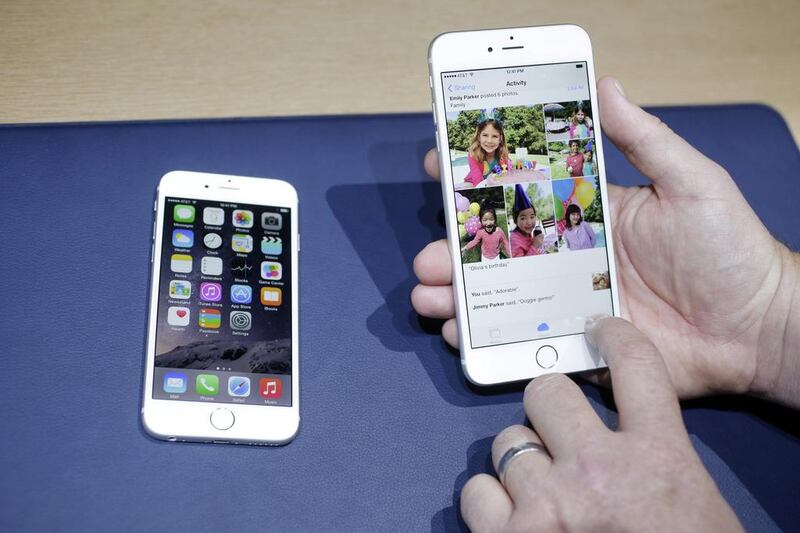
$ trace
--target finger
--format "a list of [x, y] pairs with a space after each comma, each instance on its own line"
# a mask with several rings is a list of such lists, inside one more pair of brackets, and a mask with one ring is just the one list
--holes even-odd
[[455, 307], [452, 288], [451, 286], [429, 286], [420, 284], [414, 287], [411, 293], [411, 303], [415, 310], [421, 315], [426, 317], [442, 319], [449, 319], [455, 317]]
[[569, 378], [562, 374], [547, 374], [534, 379], [526, 388], [524, 395], [524, 405], [526, 413], [534, 429], [546, 445], [551, 455], [556, 461], [561, 457], [568, 457], [574, 454], [586, 444], [608, 432], [605, 426], [593, 410], [580, 388]]
[[451, 346], [455, 348], [459, 348], [459, 340], [457, 322], [455, 318], [451, 318], [444, 323], [442, 327], [442, 336], [445, 341]]
[[496, 531], [502, 528], [509, 520], [513, 511], [513, 504], [508, 494], [498, 480], [486, 474], [478, 474], [470, 479], [465, 485], [461, 492], [460, 503], [461, 513], [470, 530], [478, 532], [487, 531]]
[[660, 353], [652, 342], [629, 322], [620, 318], [612, 317], [587, 319], [585, 327], [585, 337], [587, 342], [607, 363], [610, 371], [613, 395], [620, 415], [620, 429], [625, 430], [648, 429], [662, 432], [666, 429], [673, 432], [684, 427], [676, 392], [670, 380], [668, 372]]
[[413, 269], [420, 282], [426, 285], [449, 285], [452, 280], [452, 263], [448, 247], [448, 243], [446, 239], [442, 239], [430, 243], [418, 253], [413, 262]]
[[438, 154], [436, 149], [431, 149], [426, 153], [424, 160], [424, 167], [426, 171], [433, 179], [438, 181], [440, 178], [440, 174]]
[[516, 455], [506, 466], [504, 472], [500, 472], [500, 462], [507, 452], [513, 448], [529, 443], [544, 445], [538, 435], [530, 428], [520, 425], [515, 425], [507, 428], [498, 434], [492, 444], [492, 461], [499, 478], [514, 502], [518, 504], [527, 497], [533, 495], [534, 487], [547, 473], [552, 465], [552, 459], [548, 453], [537, 451], [532, 451]]
[[631, 163], [651, 180], [659, 193], [678, 195], [697, 195], [697, 183], [703, 183], [704, 194], [712, 192], [715, 186], [730, 186], [730, 180], [724, 170], [685, 141], [658, 118], [646, 112], [628, 100], [616, 79], [604, 76], [598, 83], [598, 92], [603, 131], [626, 156]]

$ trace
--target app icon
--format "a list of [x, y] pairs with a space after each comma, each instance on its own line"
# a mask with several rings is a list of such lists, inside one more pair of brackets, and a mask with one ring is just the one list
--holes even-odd
[[175, 204], [173, 211], [173, 218], [175, 222], [184, 223], [193, 223], [195, 219], [195, 207], [191, 205], [181, 204]]
[[268, 236], [263, 236], [261, 243], [261, 252], [266, 255], [274, 255], [276, 256], [282, 254], [282, 240], [280, 237]]
[[247, 278], [249, 274], [252, 269], [252, 265], [249, 264], [246, 258], [234, 257], [231, 261], [231, 267], [234, 277], [239, 278]]
[[250, 304], [252, 300], [252, 290], [250, 286], [238, 284], [231, 285], [230, 294], [231, 302], [239, 304]]
[[222, 258], [209, 256], [204, 256], [201, 261], [201, 270], [202, 274], [210, 276], [219, 276], [222, 274], [223, 266]]
[[196, 394], [203, 395], [209, 396], [219, 394], [219, 380], [218, 376], [210, 374], [201, 374], [196, 377]]
[[282, 223], [283, 219], [282, 214], [278, 213], [270, 212], [262, 213], [261, 221], [263, 229], [271, 231], [280, 231], [282, 228]]
[[233, 330], [246, 331], [251, 330], [251, 313], [244, 311], [232, 311], [230, 314], [230, 326]]
[[224, 211], [222, 208], [212, 207], [206, 207], [203, 211], [203, 223], [208, 225], [221, 226], [224, 224]]
[[270, 399], [279, 399], [282, 395], [282, 381], [278, 378], [262, 378], [260, 381], [260, 394], [263, 398]]
[[190, 319], [190, 309], [187, 307], [171, 306], [168, 310], [168, 314], [167, 321], [169, 325], [178, 326], [188, 326]]
[[191, 283], [187, 281], [177, 280], [171, 280], [169, 286], [169, 297], [176, 299], [189, 299], [191, 295]]
[[200, 296], [202, 301], [217, 302], [221, 300], [222, 296], [222, 285], [219, 283], [208, 282], [204, 282], [200, 284]]
[[228, 381], [228, 395], [235, 397], [248, 397], [250, 394], [250, 380], [248, 377], [238, 376], [231, 376]]
[[282, 291], [280, 288], [270, 287], [262, 287], [260, 293], [260, 300], [263, 305], [272, 307], [276, 307], [282, 305]]
[[251, 235], [243, 234], [234, 234], [232, 238], [232, 248], [235, 252], [244, 253], [248, 253], [252, 251], [253, 247], [253, 239]]
[[193, 235], [193, 231], [188, 229], [174, 229], [172, 236], [172, 245], [176, 247], [181, 247], [188, 248], [193, 246], [194, 240]]
[[216, 309], [205, 308], [200, 310], [198, 323], [201, 328], [210, 329], [219, 329], [221, 324], [221, 312]]
[[268, 280], [277, 281], [282, 278], [282, 266], [279, 262], [263, 261], [261, 264], [261, 278]]
[[171, 268], [172, 272], [181, 273], [190, 273], [192, 270], [192, 256], [184, 254], [173, 254], [171, 257]]
[[163, 389], [165, 393], [185, 393], [187, 389], [187, 374], [171, 372], [164, 374], [163, 385]]
[[240, 210], [238, 209], [233, 211], [232, 220], [234, 226], [242, 228], [249, 228], [253, 227], [253, 212], [248, 210]]
[[223, 239], [219, 234], [215, 233], [207, 233], [203, 239], [203, 243], [206, 248], [210, 249], [215, 250], [221, 247], [223, 243]]

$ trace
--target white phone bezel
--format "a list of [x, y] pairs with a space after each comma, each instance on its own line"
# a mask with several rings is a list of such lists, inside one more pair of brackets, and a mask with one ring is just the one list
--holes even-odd
[[[288, 183], [281, 180], [181, 171], [173, 171], [164, 175], [159, 182], [155, 210], [154, 239], [151, 254], [151, 275], [142, 417], [143, 426], [150, 435], [165, 440], [267, 444], [284, 444], [292, 440], [299, 430], [300, 406], [298, 326], [298, 200], [296, 190]], [[289, 246], [292, 268], [288, 287], [291, 291], [292, 345], [292, 406], [268, 406], [214, 402], [203, 402], [154, 399], [152, 394], [158, 307], [158, 297], [163, 236], [165, 197], [174, 197], [224, 202], [254, 204], [289, 208], [291, 212], [291, 242]], [[223, 431], [212, 426], [210, 422], [211, 412], [220, 408], [230, 409], [236, 419], [232, 428]]]
[[[446, 120], [444, 116], [442, 73], [448, 72], [572, 62], [586, 62], [588, 68], [589, 90], [594, 112], [593, 126], [598, 165], [598, 182], [601, 188], [609, 273], [612, 284], [611, 290], [613, 314], [619, 316], [620, 310], [612, 234], [611, 230], [602, 136], [591, 42], [586, 31], [575, 25], [546, 26], [455, 32], [439, 35], [431, 44], [429, 50], [430, 83], [433, 97], [433, 104], [449, 250], [453, 259], [453, 279], [462, 367], [467, 379], [478, 385], [490, 385], [527, 379], [551, 372], [567, 373], [603, 367], [606, 363], [589, 349], [582, 334], [563, 336], [471, 349], [464, 285], [461, 269], [459, 241], [453, 201], [454, 189], [450, 162]], [[558, 361], [551, 368], [542, 368], [536, 361], [536, 354], [539, 348], [550, 345], [557, 350]]]

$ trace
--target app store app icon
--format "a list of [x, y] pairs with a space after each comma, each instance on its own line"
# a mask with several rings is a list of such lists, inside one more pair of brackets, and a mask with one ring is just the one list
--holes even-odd
[[239, 304], [250, 304], [252, 300], [252, 288], [247, 285], [235, 284], [231, 286], [230, 292], [231, 302]]

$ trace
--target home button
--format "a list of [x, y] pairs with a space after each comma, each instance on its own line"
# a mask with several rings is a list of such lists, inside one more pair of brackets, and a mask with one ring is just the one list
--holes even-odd
[[213, 427], [219, 430], [227, 430], [233, 426], [235, 421], [235, 418], [233, 414], [230, 410], [224, 408], [220, 408], [213, 411], [210, 416], [210, 421]]
[[536, 361], [539, 366], [544, 369], [549, 369], [553, 367], [558, 360], [558, 354], [556, 350], [551, 346], [547, 345], [541, 347], [536, 353]]

